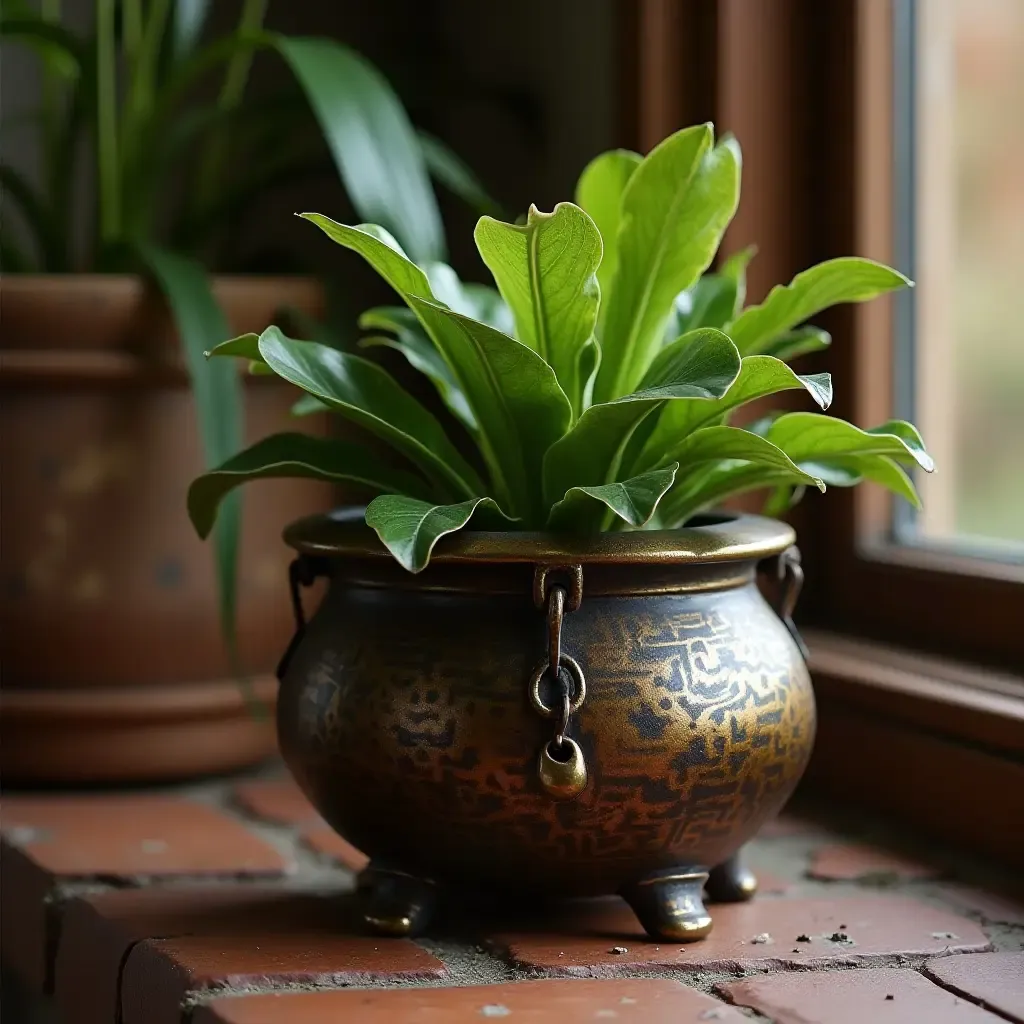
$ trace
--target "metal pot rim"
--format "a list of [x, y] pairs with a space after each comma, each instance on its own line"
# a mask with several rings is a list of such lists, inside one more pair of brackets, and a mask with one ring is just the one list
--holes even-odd
[[[778, 520], [751, 514], [716, 513], [695, 518], [694, 525], [676, 530], [612, 532], [581, 536], [534, 532], [492, 532], [465, 530], [440, 539], [431, 557], [431, 564], [450, 565], [510, 563], [602, 565], [688, 565], [718, 562], [758, 561], [781, 553], [795, 542], [795, 533], [791, 526]], [[290, 524], [284, 531], [285, 542], [300, 553], [331, 558], [393, 559], [372, 530], [362, 520], [362, 509], [346, 508], [336, 512], [305, 517]]]

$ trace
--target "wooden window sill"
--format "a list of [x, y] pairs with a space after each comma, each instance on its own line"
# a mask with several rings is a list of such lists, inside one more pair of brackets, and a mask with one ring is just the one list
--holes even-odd
[[819, 735], [805, 785], [824, 794], [893, 814], [943, 840], [1021, 867], [1024, 863], [1024, 678], [993, 672], [833, 633], [807, 630], [804, 635], [811, 652], [809, 662], [819, 705]]

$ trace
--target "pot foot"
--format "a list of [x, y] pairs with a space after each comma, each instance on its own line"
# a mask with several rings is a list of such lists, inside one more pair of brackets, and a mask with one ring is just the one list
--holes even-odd
[[436, 885], [429, 880], [415, 877], [400, 871], [371, 864], [359, 875], [358, 886], [364, 923], [376, 934], [395, 937], [409, 937], [422, 933], [429, 924], [435, 912], [438, 897]]
[[711, 902], [745, 902], [753, 898], [757, 891], [758, 884], [756, 876], [743, 864], [741, 852], [737, 852], [729, 859], [711, 870], [706, 887], [708, 897]]
[[688, 942], [703, 939], [712, 929], [712, 920], [702, 901], [702, 890], [708, 878], [707, 872], [700, 868], [682, 868], [667, 871], [645, 878], [624, 888], [621, 894], [628, 903], [647, 932], [653, 938], [675, 942]]

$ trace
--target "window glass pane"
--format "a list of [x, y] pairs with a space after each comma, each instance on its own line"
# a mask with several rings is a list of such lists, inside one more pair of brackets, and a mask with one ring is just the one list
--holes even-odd
[[938, 472], [919, 481], [925, 509], [903, 525], [906, 539], [987, 548], [995, 555], [1024, 552], [1024, 0], [918, 0], [897, 5], [896, 46], [897, 238], [901, 265], [910, 265], [918, 286], [898, 313], [897, 334], [901, 346], [897, 376], [904, 414], [915, 418], [936, 458]]

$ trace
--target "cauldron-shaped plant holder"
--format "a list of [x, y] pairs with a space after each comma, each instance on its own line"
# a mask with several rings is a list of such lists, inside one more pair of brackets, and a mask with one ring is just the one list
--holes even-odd
[[[578, 538], [526, 533], [465, 533], [441, 541], [426, 571], [413, 576], [396, 564], [367, 527], [346, 517], [319, 516], [293, 524], [285, 538], [299, 552], [291, 573], [299, 631], [282, 661], [278, 721], [281, 751], [303, 790], [328, 822], [372, 859], [360, 881], [367, 923], [382, 934], [407, 935], [423, 930], [441, 899], [478, 891], [522, 899], [622, 894], [651, 936], [687, 942], [705, 936], [713, 925], [703, 901], [749, 900], [757, 882], [741, 863], [739, 849], [786, 802], [805, 768], [814, 737], [815, 705], [800, 643], [789, 617], [802, 579], [792, 529], [781, 522], [756, 516], [711, 516], [684, 530], [610, 533]], [[302, 617], [301, 586], [322, 575], [330, 580], [327, 595], [308, 625]], [[757, 587], [758, 571], [770, 573], [778, 598], [774, 612]]]

